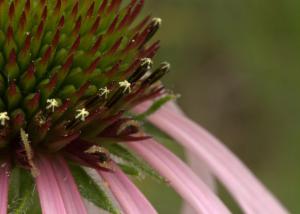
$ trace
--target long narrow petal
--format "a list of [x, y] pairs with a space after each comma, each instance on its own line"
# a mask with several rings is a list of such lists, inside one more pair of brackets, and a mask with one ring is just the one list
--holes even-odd
[[[189, 166], [198, 177], [207, 185], [209, 186], [212, 191], [217, 192], [216, 180], [213, 175], [210, 168], [207, 165], [203, 159], [193, 153], [189, 151], [186, 151], [186, 155], [187, 163]], [[182, 214], [196, 214], [199, 213], [192, 208], [188, 203], [184, 203], [182, 209]]]
[[[205, 183], [215, 192], [217, 191], [216, 182], [216, 181], [209, 167], [202, 159], [202, 158], [190, 151], [186, 150], [186, 155], [187, 163], [197, 176], [199, 176], [204, 183]], [[183, 205], [181, 213], [184, 214], [197, 214], [197, 212], [189, 203], [185, 202]], [[169, 102], [168, 104], [167, 102], [168, 108], [169, 110], [179, 114], [184, 114], [181, 110], [176, 104], [175, 102]]]
[[208, 214], [230, 213], [229, 211], [218, 198], [203, 181], [198, 178], [190, 169], [187, 165], [164, 147], [153, 140], [146, 140], [148, 141], [138, 142], [132, 142], [128, 143], [128, 146], [139, 155], [146, 161], [156, 170], [169, 181], [171, 186], [199, 213]]
[[57, 213], [62, 214], [67, 214], [67, 211], [65, 207], [63, 199], [61, 195], [61, 191], [55, 177], [55, 173], [51, 165], [51, 162], [47, 159], [46, 158], [41, 156], [36, 161], [37, 166], [39, 170], [39, 174], [36, 178], [37, 188], [39, 195], [42, 210], [43, 214], [55, 214]]
[[60, 188], [63, 200], [68, 213], [77, 214], [87, 214], [87, 211], [83, 201], [81, 197], [73, 177], [64, 159], [60, 157], [56, 158], [53, 158], [51, 161], [54, 171], [55, 169], [55, 174], [58, 184]]
[[[202, 158], [195, 154], [195, 153], [188, 150], [186, 150], [186, 154], [187, 162], [190, 167], [201, 179], [202, 180], [213, 190], [216, 191], [216, 182], [214, 177], [209, 166], [205, 163]], [[170, 102], [166, 104], [168, 108], [168, 110], [178, 114], [184, 115], [184, 111], [183, 113], [180, 108], [177, 106], [175, 102]]]
[[6, 214], [7, 212], [8, 198], [9, 176], [9, 164], [7, 163], [3, 163], [0, 167], [0, 214]]
[[[277, 199], [272, 196], [269, 192], [255, 177], [233, 153], [229, 150], [218, 140], [198, 125], [184, 116], [176, 113], [164, 106], [160, 111], [149, 117], [149, 120], [159, 128], [167, 133], [188, 149], [203, 158], [210, 167], [211, 167], [212, 171], [227, 188], [246, 213], [256, 214], [273, 213], [280, 214], [288, 212], [280, 203]], [[146, 107], [145, 106], [141, 106], [139, 111]]]
[[115, 172], [108, 172], [100, 170], [98, 172], [99, 174], [104, 180], [108, 185], [109, 188], [118, 202], [125, 214], [141, 214], [139, 213], [148, 214], [155, 214], [157, 213], [150, 203], [134, 184], [130, 180], [117, 166], [114, 166]]
[[84, 205], [76, 186], [73, 178], [65, 162], [62, 158], [41, 156], [36, 161], [40, 173], [39, 174], [36, 179], [37, 186], [39, 194], [43, 214], [57, 214], [55, 213], [64, 214], [70, 214], [68, 213], [77, 214], [86, 214], [87, 212]]

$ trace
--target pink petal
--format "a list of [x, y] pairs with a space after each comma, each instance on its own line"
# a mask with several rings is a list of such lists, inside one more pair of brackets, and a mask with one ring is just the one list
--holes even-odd
[[[186, 151], [186, 156], [187, 162], [190, 168], [194, 171], [196, 175], [200, 177], [203, 182], [206, 183], [215, 193], [217, 190], [216, 181], [210, 169], [204, 161], [197, 155], [196, 155], [192, 152]], [[186, 201], [183, 205], [181, 214], [197, 214], [197, 212], [193, 207], [189, 205]], [[169, 110], [180, 114], [184, 114], [182, 111], [175, 102], [169, 102], [168, 104], [167, 102], [168, 108]]]
[[77, 186], [71, 173], [64, 159], [60, 157], [56, 158], [51, 159], [53, 169], [54, 169], [58, 185], [59, 185], [64, 203], [67, 211], [68, 209], [68, 213], [77, 214], [86, 214], [87, 212], [86, 208], [79, 192], [78, 191]]
[[37, 187], [39, 194], [43, 214], [71, 214], [78, 214], [82, 213], [83, 214], [87, 213], [84, 206], [81, 198], [74, 181], [68, 168], [64, 160], [60, 158], [41, 156], [37, 159], [36, 163], [39, 170], [39, 174], [36, 179]]
[[197, 177], [190, 169], [186, 164], [165, 148], [161, 145], [157, 143], [153, 140], [148, 140], [141, 142], [131, 142], [127, 144], [129, 147], [139, 155], [164, 177], [169, 181], [171, 186], [199, 213], [207, 214], [211, 214], [230, 213], [230, 212], [204, 182]]
[[156, 211], [145, 197], [140, 191], [130, 180], [116, 165], [114, 166], [115, 172], [109, 172], [101, 170], [98, 171], [99, 175], [104, 179], [110, 189], [123, 210], [127, 214], [156, 214]]
[[0, 214], [5, 214], [7, 213], [8, 197], [9, 178], [9, 168], [10, 168], [8, 163], [3, 163], [0, 167]]
[[[189, 166], [196, 175], [209, 187], [212, 191], [217, 192], [216, 180], [213, 175], [210, 169], [204, 161], [192, 152], [186, 151], [186, 156], [187, 162]], [[181, 214], [196, 214], [199, 213], [192, 208], [188, 203], [184, 203]]]
[[[186, 148], [200, 157], [209, 165], [212, 171], [228, 189], [246, 213], [261, 214], [270, 213], [274, 214], [289, 213], [255, 177], [233, 153], [229, 150], [218, 140], [202, 128], [184, 116], [171, 110], [167, 107], [162, 108], [156, 113], [149, 117], [150, 121], [159, 128], [169, 134]], [[137, 111], [141, 111], [147, 107], [146, 105], [141, 105]]]
[[53, 169], [52, 170], [51, 162], [47, 159], [44, 157], [40, 157], [36, 162], [40, 174], [36, 177], [37, 189], [39, 193], [39, 195], [41, 206], [43, 213], [44, 214], [53, 214], [57, 213], [62, 214], [67, 214], [61, 194], [61, 191], [55, 177], [55, 173]]

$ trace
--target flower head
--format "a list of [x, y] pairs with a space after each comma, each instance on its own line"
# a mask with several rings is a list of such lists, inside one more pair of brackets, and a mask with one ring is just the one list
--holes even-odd
[[[159, 80], [170, 70], [170, 64], [165, 62], [153, 68], [153, 59], [159, 48], [159, 42], [151, 40], [161, 25], [161, 19], [148, 16], [141, 20], [137, 20], [145, 0], [132, 0], [125, 6], [121, 0], [10, 0], [0, 0], [0, 151], [1, 155], [0, 180], [0, 209], [3, 214], [7, 212], [9, 183], [11, 188], [21, 188], [11, 192], [13, 201], [22, 202], [9, 206], [11, 214], [22, 212], [24, 207], [29, 207], [31, 198], [34, 198], [36, 184], [42, 213], [49, 214], [57, 213], [84, 214], [88, 212], [82, 198], [84, 197], [96, 205], [112, 213], [118, 213], [117, 207], [126, 213], [157, 213], [152, 206], [124, 173], [138, 176], [142, 174], [152, 176], [164, 183], [167, 179], [177, 192], [190, 203], [197, 212], [206, 213], [229, 213], [228, 209], [217, 196], [189, 167], [161, 145], [153, 141], [151, 133], [146, 133], [142, 125], [145, 121], [145, 117], [155, 112], [172, 97]], [[252, 176], [236, 158], [225, 149], [213, 138], [178, 112], [163, 110], [148, 118], [151, 122], [203, 158], [211, 168], [213, 173], [227, 186], [245, 211], [249, 213], [265, 213], [272, 210], [276, 213], [285, 213], [284, 209], [275, 200]], [[91, 169], [95, 170], [106, 184], [116, 200], [110, 199], [88, 173]], [[254, 196], [250, 184], [258, 191], [261, 197], [266, 197], [265, 201], [254, 202]], [[147, 102], [155, 102], [148, 110]], [[139, 156], [150, 164], [145, 163], [135, 156]], [[137, 115], [141, 109], [145, 110], [142, 115]], [[223, 165], [227, 161], [231, 162], [230, 166]], [[114, 207], [114, 201], [120, 204]], [[245, 177], [244, 183], [240, 182]]]

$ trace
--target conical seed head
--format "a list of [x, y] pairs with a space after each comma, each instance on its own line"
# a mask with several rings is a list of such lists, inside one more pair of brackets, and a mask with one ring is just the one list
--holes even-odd
[[[166, 65], [152, 72], [153, 58], [159, 47], [159, 42], [149, 42], [161, 25], [161, 19], [147, 17], [141, 20], [137, 18], [144, 4], [143, 0], [133, 0], [127, 5], [123, 4], [121, 0], [87, 0], [83, 1], [65, 0], [1, 0], [0, 5], [0, 123], [1, 137], [5, 140], [7, 145], [20, 139], [19, 130], [26, 131], [32, 143], [36, 145], [42, 144], [46, 147], [56, 151], [64, 147], [71, 140], [83, 134], [87, 136], [98, 134], [115, 121], [106, 118], [114, 118], [146, 98], [161, 95], [161, 88], [153, 84], [165, 73]], [[50, 143], [59, 140], [63, 142], [60, 146]], [[103, 125], [99, 126], [100, 121]]]

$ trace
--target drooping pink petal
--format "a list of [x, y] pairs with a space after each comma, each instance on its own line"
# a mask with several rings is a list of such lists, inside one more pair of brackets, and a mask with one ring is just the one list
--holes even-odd
[[[210, 169], [205, 162], [200, 157], [189, 151], [186, 151], [186, 157], [187, 163], [189, 166], [193, 171], [212, 191], [217, 192], [216, 180], [213, 175]], [[182, 214], [196, 214], [199, 213], [192, 208], [188, 203], [184, 203], [182, 209]]]
[[[216, 182], [209, 166], [208, 167], [204, 160], [193, 152], [191, 152], [188, 150], [187, 150], [185, 151], [186, 155], [187, 162], [190, 167], [194, 172], [196, 174], [201, 178], [201, 180], [205, 182], [212, 190], [216, 191]], [[184, 112], [177, 106], [175, 102], [170, 102], [165, 105], [168, 107], [168, 110], [172, 111], [179, 114], [184, 115]]]
[[197, 211], [197, 213], [209, 214], [230, 213], [230, 212], [223, 204], [219, 199], [210, 189], [207, 185], [194, 174], [186, 164], [169, 151], [163, 146], [157, 143], [153, 140], [149, 140], [141, 142], [131, 142], [127, 144], [129, 147], [139, 155], [147, 162], [164, 177], [169, 181], [171, 186]]
[[43, 214], [70, 214], [68, 213], [77, 214], [86, 214], [87, 212], [84, 205], [71, 174], [64, 160], [57, 157], [53, 157], [39, 156], [36, 162], [39, 170], [39, 174], [36, 178], [37, 187], [39, 194], [42, 210]]
[[[214, 177], [210, 169], [205, 162], [199, 156], [194, 154], [195, 153], [186, 150], [185, 152], [187, 161], [187, 163], [196, 175], [200, 177], [203, 182], [205, 183], [215, 192], [217, 191], [216, 182]], [[184, 214], [197, 214], [198, 212], [191, 206], [186, 202], [184, 202], [181, 213]], [[170, 110], [176, 112], [176, 113], [184, 115], [184, 112], [177, 106], [175, 102], [169, 102], [167, 105]]]
[[56, 157], [58, 158], [54, 158], [51, 161], [53, 169], [54, 169], [56, 178], [61, 191], [62, 197], [65, 204], [66, 209], [68, 213], [77, 214], [87, 214], [87, 211], [83, 201], [81, 197], [73, 177], [64, 159], [60, 157]]
[[36, 178], [37, 188], [39, 195], [42, 210], [43, 214], [53, 214], [57, 213], [62, 214], [67, 214], [67, 211], [65, 207], [64, 202], [61, 195], [61, 191], [57, 182], [55, 175], [55, 173], [51, 165], [51, 163], [47, 158], [40, 156], [36, 161], [37, 166], [39, 170], [39, 174]]
[[[210, 167], [212, 171], [227, 188], [238, 202], [239, 204], [246, 213], [255, 214], [273, 213], [278, 214], [289, 213], [280, 203], [255, 177], [233, 153], [229, 150], [218, 140], [198, 125], [184, 116], [168, 109], [168, 106], [162, 108], [156, 113], [149, 117], [149, 119], [152, 123], [175, 139], [187, 149], [203, 158], [203, 159]], [[146, 105], [141, 105], [136, 111], [142, 111], [148, 106]]]
[[8, 197], [9, 178], [9, 172], [10, 168], [8, 163], [4, 162], [0, 167], [0, 214], [5, 214], [7, 213]]
[[101, 170], [98, 171], [99, 175], [104, 179], [112, 193], [118, 202], [124, 213], [129, 214], [155, 214], [157, 213], [150, 203], [140, 191], [130, 180], [115, 164], [114, 168], [114, 172], [108, 172]]
[[[208, 185], [212, 190], [216, 192], [217, 191], [216, 182], [216, 181], [210, 169], [202, 158], [190, 151], [187, 150], [185, 151], [186, 155], [186, 159], [187, 163], [196, 175], [200, 177], [202, 181]], [[189, 205], [186, 201], [183, 205], [181, 213], [184, 214], [196, 214], [198, 213], [193, 207]], [[167, 102], [168, 108], [169, 110], [179, 114], [184, 114], [180, 108], [179, 108], [175, 102], [169, 102], [168, 104]]]

